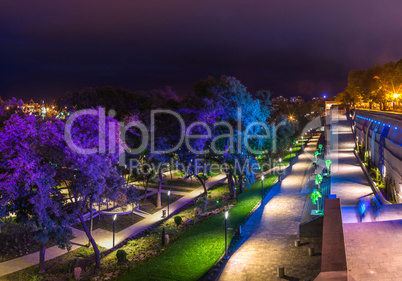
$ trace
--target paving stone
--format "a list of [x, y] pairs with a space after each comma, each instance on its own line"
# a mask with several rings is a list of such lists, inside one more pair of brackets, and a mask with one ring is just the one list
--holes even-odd
[[297, 163], [293, 165], [291, 173], [281, 182], [276, 184], [264, 200], [265, 206], [254, 212], [243, 228], [243, 233], [248, 238], [229, 260], [219, 280], [284, 280], [276, 276], [278, 266], [285, 266], [285, 277], [289, 280], [298, 280], [306, 277], [315, 278], [320, 271], [321, 258], [319, 254], [312, 257], [308, 256], [307, 246], [314, 246], [317, 253], [321, 253], [321, 239], [301, 239], [301, 247], [294, 247], [294, 242], [296, 238], [306, 196], [300, 194], [301, 188], [305, 179], [305, 171], [311, 168], [312, 153], [317, 144], [317, 140], [309, 142], [304, 154], [300, 155]]

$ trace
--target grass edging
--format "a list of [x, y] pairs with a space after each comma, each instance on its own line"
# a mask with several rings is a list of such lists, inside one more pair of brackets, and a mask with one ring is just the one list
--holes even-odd
[[[197, 280], [205, 275], [218, 261], [224, 251], [224, 215], [221, 213], [193, 227], [181, 235], [179, 239], [170, 245], [162, 254], [134, 269], [124, 276], [119, 280]], [[252, 187], [239, 195], [239, 201], [233, 207], [229, 213], [228, 227], [234, 229], [240, 224], [244, 223], [246, 218], [250, 218], [250, 212], [259, 206], [261, 195], [261, 181], [252, 185]], [[277, 178], [277, 175], [270, 175], [264, 181], [266, 190], [265, 195], [272, 188], [273, 184]], [[229, 244], [232, 240], [232, 235], [233, 231], [229, 230], [228, 240]]]
[[[225, 252], [222, 255], [213, 267], [202, 277], [198, 280], [219, 280], [219, 278], [223, 271], [228, 260], [229, 259], [224, 259]], [[232, 242], [228, 247], [228, 252], [229, 256], [233, 255], [239, 248], [243, 243], [245, 237], [241, 236], [241, 232], [238, 236], [242, 239], [235, 241], [234, 245]], [[239, 225], [242, 227], [246, 224], [249, 219], [253, 214], [261, 205], [261, 201], [259, 202], [258, 202], [250, 212], [244, 219], [244, 221]], [[278, 183], [279, 177], [278, 175], [277, 177], [268, 190], [264, 194], [264, 199], [269, 193], [272, 189], [273, 186]]]

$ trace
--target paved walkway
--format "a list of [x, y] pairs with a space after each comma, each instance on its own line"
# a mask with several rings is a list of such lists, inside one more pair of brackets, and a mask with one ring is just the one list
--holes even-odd
[[373, 222], [367, 223], [350, 223], [344, 224], [344, 232], [348, 270], [352, 277], [357, 281], [402, 281], [402, 220], [396, 221]]
[[371, 208], [367, 211], [362, 223], [358, 223], [358, 218], [356, 212], [356, 206], [360, 197], [370, 194], [372, 191], [353, 151], [354, 147], [353, 135], [350, 126], [345, 115], [334, 115], [332, 119], [331, 151], [330, 156], [333, 160], [332, 173], [332, 189], [331, 193], [335, 194], [341, 199], [342, 213], [348, 270], [352, 277], [357, 281], [366, 281], [374, 280], [378, 281], [393, 280], [402, 280], [402, 243], [401, 245], [402, 234], [402, 209], [400, 204], [396, 205], [387, 205], [383, 206], [382, 211], [378, 217], [374, 218]]
[[[162, 219], [162, 214], [163, 210], [167, 210], [167, 207], [166, 207], [153, 214], [145, 217], [144, 219], [121, 231], [116, 234], [116, 245], [128, 238], [133, 236], [141, 232]], [[0, 277], [23, 269], [35, 265], [39, 264], [39, 251], [31, 254], [11, 260], [0, 263]], [[170, 213], [174, 212], [182, 207], [204, 192], [203, 186], [199, 186], [198, 188], [194, 188], [193, 192], [188, 192], [182, 197], [176, 201], [170, 204]], [[113, 233], [99, 228], [93, 231], [93, 236], [97, 244], [108, 249], [112, 248], [113, 240], [112, 242]], [[85, 232], [73, 228], [73, 233], [75, 237], [71, 242], [73, 243], [72, 250], [78, 249], [89, 242]], [[46, 260], [51, 260], [68, 252], [55, 246], [47, 249], [46, 252]], [[225, 182], [226, 176], [224, 175], [219, 175], [212, 178], [206, 183], [207, 189], [208, 189], [218, 183]]]
[[308, 256], [307, 244], [313, 244], [319, 252], [322, 244], [317, 240], [301, 241], [303, 246], [296, 248], [292, 245], [296, 238], [306, 196], [300, 194], [305, 178], [305, 171], [312, 168], [311, 162], [318, 138], [309, 141], [304, 153], [300, 155], [297, 162], [292, 166], [290, 174], [280, 182], [276, 184], [264, 199], [265, 206], [254, 212], [243, 228], [242, 232], [246, 240], [229, 260], [219, 280], [282, 280], [277, 277], [277, 266], [285, 266], [286, 280], [296, 280], [300, 278], [317, 276], [320, 270], [320, 259], [318, 255], [312, 257]]
[[[343, 212], [345, 207], [354, 209], [358, 202], [360, 197], [365, 196], [373, 192], [368, 182], [353, 151], [355, 146], [353, 134], [351, 130], [350, 124], [345, 115], [333, 116], [331, 131], [331, 147], [329, 157], [332, 161], [331, 170], [331, 193], [336, 195], [341, 201], [342, 210]], [[345, 223], [345, 218], [342, 219]]]

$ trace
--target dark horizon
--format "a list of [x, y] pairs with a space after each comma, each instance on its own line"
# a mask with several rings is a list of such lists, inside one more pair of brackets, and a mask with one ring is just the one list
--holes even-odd
[[317, 1], [229, 1], [196, 3], [179, 0], [168, 2], [157, 0], [152, 2], [119, 0], [112, 3], [104, 0], [91, 3], [74, 0], [64, 3], [49, 1], [37, 3], [24, 1], [24, 5], [1, 0], [0, 21], [0, 50], [2, 57], [0, 72], [1, 98], [6, 99], [14, 96], [26, 100], [31, 98], [50, 101], [70, 91], [78, 91], [86, 87], [98, 87], [109, 86], [122, 88], [133, 91], [160, 89], [170, 85], [180, 96], [190, 92], [197, 81], [212, 76], [228, 75], [236, 77], [252, 92], [261, 89], [270, 90], [274, 96], [302, 96], [307, 99], [324, 94], [334, 96], [345, 88], [349, 70], [362, 69], [402, 58], [402, 37], [398, 35], [402, 27], [400, 16], [402, 2], [395, 0], [384, 2], [358, 0], [353, 2], [343, 0], [332, 3]]

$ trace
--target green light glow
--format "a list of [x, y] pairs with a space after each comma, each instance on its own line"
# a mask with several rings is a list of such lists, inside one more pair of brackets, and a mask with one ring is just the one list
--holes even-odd
[[315, 188], [311, 194], [311, 199], [313, 204], [317, 204], [315, 203], [319, 200], [318, 199], [322, 197], [322, 196], [319, 190], [316, 189]]
[[315, 184], [318, 185], [322, 183], [323, 177], [319, 174], [317, 174], [315, 178]]

